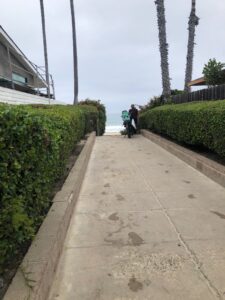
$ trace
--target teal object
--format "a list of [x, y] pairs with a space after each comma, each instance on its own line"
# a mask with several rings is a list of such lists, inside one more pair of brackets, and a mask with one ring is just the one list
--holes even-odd
[[130, 115], [128, 111], [127, 110], [123, 110], [125, 111], [122, 111], [122, 116], [121, 116], [123, 121], [125, 122], [126, 121], [130, 121]]

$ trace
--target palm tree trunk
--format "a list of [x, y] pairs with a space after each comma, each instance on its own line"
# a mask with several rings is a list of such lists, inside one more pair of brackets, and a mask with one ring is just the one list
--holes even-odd
[[159, 33], [159, 44], [161, 60], [161, 68], [162, 78], [163, 94], [165, 98], [165, 100], [169, 100], [168, 99], [171, 94], [170, 80], [169, 73], [168, 52], [168, 47], [166, 33], [166, 24], [165, 13], [164, 0], [156, 0], [155, 2], [157, 9], [157, 14]]
[[75, 16], [74, 9], [74, 5], [73, 0], [70, 0], [71, 11], [72, 25], [73, 43], [73, 53], [74, 71], [74, 103], [72, 104], [76, 105], [78, 102], [78, 64], [77, 51], [76, 34]]
[[48, 61], [47, 44], [46, 34], [45, 23], [45, 18], [44, 5], [43, 0], [40, 0], [41, 15], [42, 21], [43, 40], [44, 51], [45, 65], [46, 76], [47, 90], [48, 97], [50, 100], [50, 87], [49, 72]]
[[195, 28], [199, 23], [199, 19], [196, 15], [196, 0], [192, 0], [192, 4], [191, 11], [189, 19], [189, 28], [188, 26], [189, 35], [188, 39], [187, 56], [186, 68], [185, 77], [185, 83], [184, 90], [185, 92], [189, 92], [192, 90], [191, 89], [188, 85], [188, 83], [192, 80], [193, 64], [194, 53], [195, 37]]

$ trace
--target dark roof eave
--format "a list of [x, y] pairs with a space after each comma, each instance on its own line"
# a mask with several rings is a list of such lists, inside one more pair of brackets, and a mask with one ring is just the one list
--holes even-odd
[[[202, 86], [207, 85], [207, 84], [204, 77], [200, 77], [202, 78], [198, 78], [194, 80], [193, 80], [190, 82], [188, 84], [189, 87], [194, 86]], [[222, 72], [225, 76], [225, 69], [223, 69]]]
[[203, 77], [193, 80], [190, 82], [188, 84], [189, 87], [194, 86], [200, 86], [207, 85], [204, 77]]

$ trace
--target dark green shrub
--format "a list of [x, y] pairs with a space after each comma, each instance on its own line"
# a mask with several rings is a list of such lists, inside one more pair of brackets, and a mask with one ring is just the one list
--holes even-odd
[[162, 105], [164, 104], [163, 96], [162, 95], [160, 96], [156, 96], [152, 97], [146, 105], [142, 106], [141, 107], [139, 113], [141, 114], [149, 110]]
[[88, 132], [96, 129], [98, 114], [97, 109], [92, 106], [44, 106], [40, 105], [30, 106], [18, 106], [0, 105], [0, 274], [3, 270], [5, 265], [20, 252], [21, 248], [29, 242], [42, 222], [51, 204], [51, 197], [52, 190], [56, 181], [63, 173], [68, 157], [78, 141]]
[[221, 101], [209, 102], [211, 101], [203, 102], [166, 105], [152, 109], [140, 115], [140, 123], [142, 128], [148, 129], [158, 133], [164, 134], [180, 142], [192, 145], [203, 146], [217, 153], [222, 157], [225, 157], [225, 100]]
[[[172, 104], [172, 98], [170, 98], [166, 103], [163, 96], [163, 95], [159, 96], [156, 96], [152, 97], [146, 105], [141, 107], [140, 112], [141, 113], [143, 113], [149, 110], [162, 105], [167, 104]], [[185, 92], [180, 90], [175, 89], [173, 90], [171, 90], [171, 96], [182, 94]]]
[[215, 58], [214, 59], [210, 59], [208, 63], [204, 65], [203, 74], [207, 84], [210, 85], [219, 85], [225, 83], [225, 74], [224, 70], [225, 64], [220, 62], [217, 62]]
[[93, 106], [97, 108], [98, 112], [98, 118], [97, 131], [97, 135], [103, 135], [105, 131], [106, 117], [106, 110], [104, 105], [103, 104], [102, 105], [100, 100], [96, 101], [96, 100], [85, 99], [87, 100], [81, 101], [80, 100], [79, 105], [84, 105]]

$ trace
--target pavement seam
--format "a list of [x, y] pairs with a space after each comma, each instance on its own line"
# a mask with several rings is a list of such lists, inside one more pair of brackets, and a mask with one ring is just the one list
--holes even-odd
[[136, 169], [138, 169], [145, 183], [149, 188], [153, 194], [156, 200], [160, 206], [162, 211], [170, 224], [175, 232], [179, 241], [183, 246], [187, 254], [188, 254], [196, 268], [199, 272], [204, 281], [209, 289], [212, 293], [218, 299], [223, 299], [218, 290], [213, 284], [204, 272], [201, 267], [201, 263], [200, 263], [198, 258], [194, 252], [190, 248], [183, 238], [181, 234], [172, 220], [168, 213], [166, 207], [165, 209], [161, 202], [151, 185], [145, 178], [145, 177], [140, 167], [134, 162], [132, 162]]
[[[162, 210], [161, 208], [157, 208], [155, 209], [139, 210], [117, 210], [116, 212], [118, 213], [140, 213], [157, 212], [161, 212]], [[97, 211], [100, 211], [98, 210], [97, 209], [95, 210], [85, 211], [79, 210], [75, 213], [78, 215], [96, 215]], [[103, 214], [106, 215], [111, 215], [109, 214], [115, 213], [115, 211], [116, 210], [110, 210], [108, 211], [101, 211], [102, 212], [97, 214], [100, 216]]]
[[[64, 249], [66, 250], [75, 249], [83, 249], [100, 248], [109, 247], [113, 247], [112, 245], [107, 243], [108, 244], [101, 244], [91, 245], [87, 246], [89, 245], [79, 246], [68, 246]], [[159, 242], [162, 244], [167, 244], [176, 242], [178, 240], [174, 240], [170, 239], [172, 240], [166, 240]], [[143, 242], [142, 245], [150, 245], [154, 243], [155, 242], [152, 241], [148, 242]], [[120, 247], [121, 249], [127, 247], [128, 247], [131, 245], [127, 243], [128, 244], [121, 245]]]

